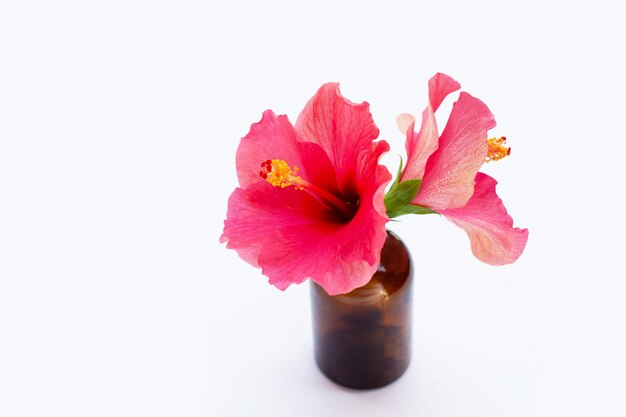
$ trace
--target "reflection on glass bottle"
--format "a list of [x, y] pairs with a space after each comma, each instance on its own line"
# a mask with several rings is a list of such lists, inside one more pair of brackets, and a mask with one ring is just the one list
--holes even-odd
[[388, 232], [381, 256], [381, 260], [377, 271], [367, 284], [347, 294], [331, 296], [319, 285], [312, 283], [312, 304], [315, 358], [319, 368], [326, 376], [337, 383], [348, 387], [362, 389], [381, 387], [398, 379], [408, 367], [411, 356], [411, 328], [413, 271], [411, 257], [406, 247], [395, 234]]

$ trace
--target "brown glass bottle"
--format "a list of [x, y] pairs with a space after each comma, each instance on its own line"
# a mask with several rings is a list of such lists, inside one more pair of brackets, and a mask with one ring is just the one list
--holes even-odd
[[315, 356], [318, 367], [328, 378], [343, 386], [359, 389], [377, 388], [388, 384], [399, 378], [408, 367], [411, 357], [411, 334], [413, 267], [410, 255], [405, 245], [395, 234], [387, 231], [387, 237], [381, 255], [381, 260], [377, 271], [367, 284], [347, 294], [331, 296], [320, 286], [312, 282], [312, 308]]

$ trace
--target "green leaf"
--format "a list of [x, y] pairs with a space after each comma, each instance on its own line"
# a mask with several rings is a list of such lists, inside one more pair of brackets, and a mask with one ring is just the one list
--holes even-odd
[[431, 209], [421, 206], [409, 204], [399, 208], [391, 213], [387, 213], [390, 218], [404, 215], [409, 214], [421, 214], [419, 215], [428, 214], [438, 214], [437, 212]]
[[390, 189], [390, 190], [397, 186], [400, 181], [401, 176], [402, 174], [403, 164], [403, 160], [401, 156], [400, 157], [400, 162], [396, 177]]
[[429, 214], [438, 212], [426, 207], [411, 204], [417, 195], [421, 185], [421, 181], [419, 178], [400, 182], [403, 168], [403, 160], [400, 156], [400, 162], [396, 177], [390, 188], [384, 198], [384, 202], [387, 214], [390, 219], [407, 214]]
[[386, 209], [388, 213], [393, 212], [410, 203], [414, 199], [418, 192], [422, 181], [416, 178], [415, 180], [409, 180], [397, 183], [394, 183], [389, 191], [385, 196], [384, 201]]

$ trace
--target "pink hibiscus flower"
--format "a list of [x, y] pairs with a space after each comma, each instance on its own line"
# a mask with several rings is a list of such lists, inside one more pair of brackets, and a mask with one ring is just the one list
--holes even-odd
[[458, 100], [454, 105], [443, 133], [439, 137], [435, 113], [442, 102], [449, 94], [460, 89], [460, 84], [447, 75], [439, 73], [429, 80], [429, 103], [422, 115], [422, 122], [419, 134], [414, 131], [415, 118], [406, 114], [398, 116], [398, 124], [401, 130], [406, 131], [407, 164], [402, 174], [402, 181], [421, 179], [420, 189], [411, 204], [436, 211], [466, 231], [470, 239], [473, 254], [482, 261], [496, 266], [514, 262], [524, 250], [528, 237], [528, 229], [513, 228], [513, 221], [495, 190], [497, 182], [489, 176], [478, 171], [486, 160], [497, 160], [509, 153], [510, 149], [504, 146], [504, 138], [487, 140], [487, 131], [496, 125], [494, 116], [483, 102], [465, 92], [461, 92]]
[[235, 249], [241, 258], [256, 267], [260, 267], [270, 283], [283, 290], [293, 283], [300, 283], [309, 278], [321, 285], [331, 295], [346, 293], [367, 283], [376, 270], [386, 235], [385, 225], [388, 220], [383, 201], [384, 190], [391, 177], [387, 169], [378, 163], [380, 156], [390, 148], [385, 141], [374, 142], [380, 132], [372, 120], [368, 103], [357, 104], [349, 102], [340, 94], [338, 83], [329, 83], [322, 86], [300, 114], [294, 127], [285, 115], [277, 116], [270, 110], [265, 111], [260, 122], [252, 125], [248, 134], [242, 138], [237, 151], [236, 162], [239, 186], [230, 196], [221, 242], [227, 242], [227, 247]]

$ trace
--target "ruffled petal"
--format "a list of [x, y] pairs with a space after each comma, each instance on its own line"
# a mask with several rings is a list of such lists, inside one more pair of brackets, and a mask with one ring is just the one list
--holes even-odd
[[319, 144], [325, 151], [335, 169], [339, 187], [342, 193], [350, 193], [356, 177], [358, 156], [361, 152], [370, 150], [372, 141], [378, 137], [379, 131], [375, 124], [369, 111], [369, 104], [365, 102], [358, 104], [353, 103], [343, 97], [340, 92], [338, 83], [328, 83], [323, 85], [306, 105], [296, 121], [296, 129], [302, 140]]
[[415, 122], [415, 118], [413, 115], [406, 113], [402, 113], [396, 117], [396, 123], [399, 130], [404, 134], [410, 129], [408, 128], [413, 128], [413, 126]]
[[456, 208], [465, 205], [474, 192], [474, 181], [476, 174], [483, 163], [488, 152], [487, 137], [487, 131], [496, 126], [494, 116], [483, 102], [465, 92], [461, 92], [459, 99], [455, 102], [447, 124], [439, 140], [439, 147], [430, 157], [427, 162], [420, 191], [413, 203], [439, 211], [451, 208]]
[[513, 228], [513, 220], [508, 214], [501, 200], [497, 195], [495, 190], [497, 182], [492, 177], [479, 172], [476, 176], [475, 191], [473, 195], [464, 207], [438, 211], [452, 222], [466, 231], [469, 237], [473, 254], [480, 260], [491, 265], [502, 265], [511, 263], [518, 259], [526, 245], [528, 237], [528, 229]]
[[436, 73], [429, 81], [429, 101], [433, 112], [436, 112], [443, 101], [449, 94], [460, 89], [461, 85], [451, 77], [442, 73]]
[[[423, 179], [425, 167], [428, 159], [438, 147], [439, 137], [435, 114], [442, 101], [451, 93], [457, 91], [460, 87], [459, 83], [445, 74], [438, 73], [429, 80], [429, 104], [422, 114], [422, 123], [419, 133], [414, 132], [414, 125], [410, 125], [406, 130], [406, 140], [405, 144], [407, 153], [407, 163], [402, 176], [402, 180], [416, 179]], [[403, 126], [411, 120], [402, 114], [397, 119], [398, 124]]]

